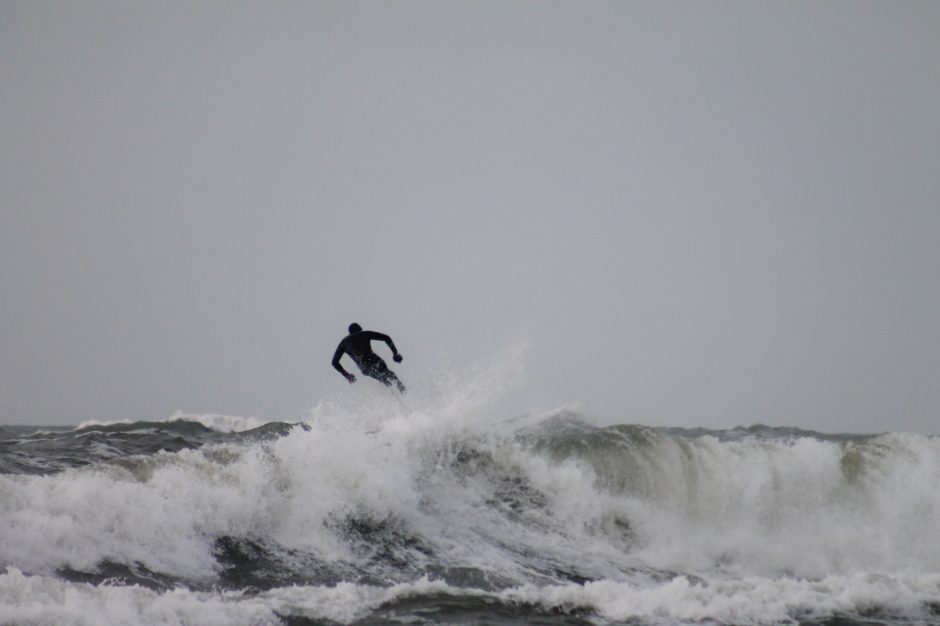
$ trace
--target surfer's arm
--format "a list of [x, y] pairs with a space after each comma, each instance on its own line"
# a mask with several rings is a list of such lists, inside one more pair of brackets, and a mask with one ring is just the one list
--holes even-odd
[[401, 360], [399, 354], [395, 345], [390, 336], [380, 333], [373, 331], [369, 331], [370, 333], [369, 340], [379, 340], [385, 342], [391, 350], [393, 354], [393, 358], [398, 362]]
[[356, 381], [355, 376], [346, 371], [341, 365], [340, 360], [345, 352], [343, 345], [340, 343], [335, 352], [332, 361], [332, 366], [351, 383]]

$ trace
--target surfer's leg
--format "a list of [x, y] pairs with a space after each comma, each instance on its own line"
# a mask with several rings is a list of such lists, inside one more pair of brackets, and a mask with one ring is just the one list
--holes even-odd
[[391, 386], [392, 382], [397, 386], [399, 392], [403, 394], [405, 393], [406, 389], [402, 382], [398, 378], [396, 374], [388, 370], [387, 380], [386, 385]]
[[405, 393], [405, 388], [394, 372], [391, 371], [384, 362], [376, 363], [374, 367], [370, 369], [368, 375], [378, 380], [390, 388], [394, 384], [396, 385], [400, 393]]

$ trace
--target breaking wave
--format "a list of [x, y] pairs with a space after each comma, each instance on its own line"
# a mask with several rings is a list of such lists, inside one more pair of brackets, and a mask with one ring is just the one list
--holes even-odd
[[595, 426], [570, 410], [516, 417], [484, 413], [481, 404], [462, 412], [460, 402], [418, 410], [378, 395], [364, 404], [324, 404], [300, 424], [179, 415], [165, 422], [110, 423], [35, 432], [6, 429], [0, 435], [0, 579], [0, 623], [18, 623], [150, 623], [302, 624], [305, 620], [345, 623], [400, 618], [422, 623], [479, 619], [571, 623], [815, 623], [830, 619], [938, 622], [940, 585], [940, 439], [912, 434], [836, 435], [760, 427], [722, 431], [666, 429], [637, 425]]

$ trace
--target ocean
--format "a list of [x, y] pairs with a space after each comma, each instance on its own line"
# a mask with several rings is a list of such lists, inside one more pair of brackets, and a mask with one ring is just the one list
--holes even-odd
[[461, 409], [461, 402], [419, 408], [378, 393], [365, 404], [324, 404], [298, 424], [211, 415], [178, 415], [160, 422], [86, 423], [74, 428], [1, 427], [0, 432], [0, 624], [100, 625], [529, 624], [568, 626], [691, 624], [940, 624], [940, 439], [916, 434], [836, 435], [761, 426], [723, 430], [663, 428], [638, 425], [599, 426], [571, 410], [504, 415]]

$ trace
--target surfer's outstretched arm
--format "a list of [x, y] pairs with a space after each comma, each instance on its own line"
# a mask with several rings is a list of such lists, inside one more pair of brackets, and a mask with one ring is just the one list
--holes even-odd
[[401, 361], [400, 355], [390, 336], [374, 331], [364, 331], [369, 333], [369, 340], [379, 340], [385, 342], [392, 351], [394, 360], [397, 362]]

